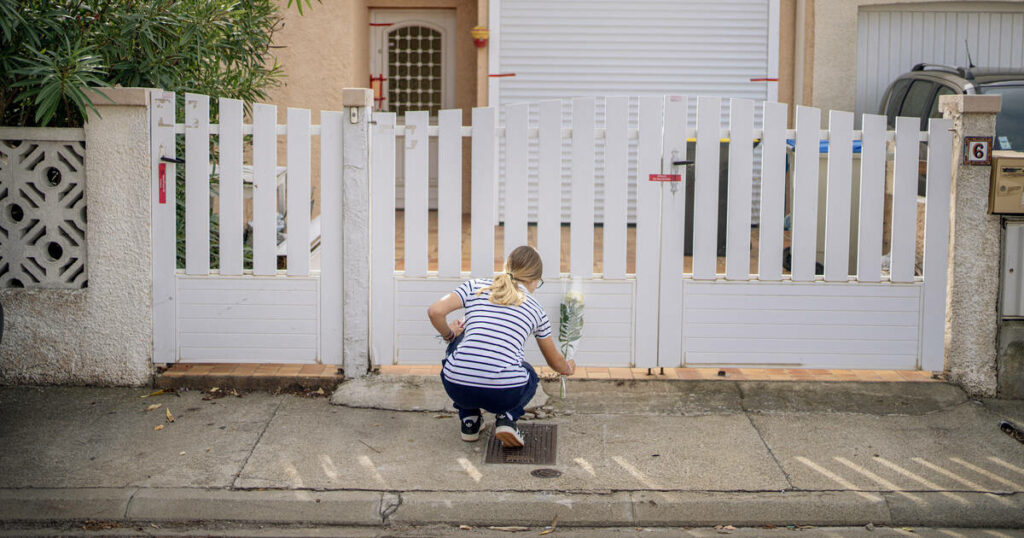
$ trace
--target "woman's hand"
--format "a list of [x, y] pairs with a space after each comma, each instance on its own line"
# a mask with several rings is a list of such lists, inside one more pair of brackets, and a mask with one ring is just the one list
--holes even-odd
[[453, 340], [464, 332], [464, 328], [465, 320], [463, 319], [453, 321], [448, 324], [449, 329], [451, 332], [451, 340]]
[[545, 360], [550, 368], [562, 375], [574, 375], [576, 368], [576, 364], [574, 360], [567, 360], [561, 352], [559, 352], [550, 336], [537, 339], [538, 345]]

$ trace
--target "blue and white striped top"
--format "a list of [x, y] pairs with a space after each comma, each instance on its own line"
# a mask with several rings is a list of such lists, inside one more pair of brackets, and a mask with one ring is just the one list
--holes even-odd
[[464, 336], [455, 351], [447, 358], [443, 373], [445, 379], [454, 384], [488, 388], [505, 388], [522, 386], [528, 382], [529, 376], [522, 364], [525, 360], [524, 346], [528, 336], [533, 335], [537, 338], [544, 338], [551, 335], [551, 324], [541, 305], [520, 286], [526, 297], [520, 306], [497, 305], [489, 301], [489, 290], [478, 296], [478, 291], [492, 284], [493, 279], [473, 279], [463, 283], [453, 291], [461, 298], [465, 311]]

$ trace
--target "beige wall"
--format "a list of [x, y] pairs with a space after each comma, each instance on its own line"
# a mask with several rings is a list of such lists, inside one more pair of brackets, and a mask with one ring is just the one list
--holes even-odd
[[[489, 70], [488, 47], [477, 48], [476, 66], [477, 68], [477, 77], [476, 81], [477, 95], [476, 101], [478, 106], [488, 106]], [[477, 25], [485, 27], [489, 27], [489, 0], [477, 0]]]
[[270, 91], [271, 100], [280, 107], [279, 120], [283, 122], [285, 118], [284, 106], [311, 108], [314, 118], [318, 118], [320, 110], [342, 110], [342, 87], [367, 87], [369, 75], [369, 20], [366, 0], [329, 0], [322, 3], [315, 3], [300, 16], [296, 8], [286, 8], [288, 0], [278, 0], [284, 25], [274, 37], [275, 45], [281, 47], [274, 51], [286, 76], [281, 87]]
[[[857, 34], [858, 11], [861, 6], [892, 4], [931, 4], [938, 5], [954, 3], [967, 4], [980, 10], [997, 2], [966, 2], [962, 0], [905, 0], [898, 2], [890, 0], [798, 0], [798, 9], [803, 8], [808, 24], [802, 28], [798, 27], [796, 40], [804, 42], [803, 52], [805, 59], [802, 87], [804, 100], [800, 104], [808, 104], [820, 108], [853, 111], [855, 106]], [[1016, 0], [1010, 3], [1022, 3], [1024, 0]]]
[[794, 92], [793, 80], [794, 76], [795, 35], [796, 13], [796, 6], [797, 0], [781, 0], [780, 5], [779, 57], [778, 82], [778, 102], [787, 103], [792, 105]]
[[[473, 44], [470, 31], [478, 23], [478, 3], [486, 4], [486, 0], [326, 0], [321, 3], [314, 2], [301, 16], [295, 7], [287, 8], [288, 0], [278, 0], [284, 25], [274, 37], [276, 55], [286, 76], [281, 86], [269, 91], [270, 102], [278, 106], [279, 122], [285, 123], [287, 107], [310, 108], [313, 123], [318, 124], [321, 110], [342, 110], [342, 89], [348, 87], [369, 87], [369, 9], [454, 9], [456, 14], [456, 106], [462, 109], [467, 125], [473, 107], [478, 105], [478, 71], [477, 60], [480, 54]], [[319, 143], [313, 141], [312, 194], [316, 203], [313, 210], [314, 216], [319, 214]], [[468, 210], [469, 190], [469, 145], [464, 145], [464, 210]], [[285, 143], [283, 136], [279, 140], [278, 163], [286, 164]]]
[[[279, 0], [279, 12], [282, 16], [284, 26], [274, 35], [275, 53], [285, 75], [282, 85], [269, 91], [269, 102], [278, 106], [278, 122], [286, 123], [287, 107], [307, 108], [311, 110], [311, 123], [319, 124], [321, 110], [342, 111], [342, 89], [348, 87], [367, 87], [369, 75], [369, 20], [366, 0], [329, 0], [304, 8], [304, 15], [300, 15], [295, 7], [287, 8], [288, 0]], [[320, 214], [319, 139], [314, 137], [312, 148], [312, 196], [314, 201], [313, 216]], [[278, 165], [286, 165], [286, 147], [284, 137], [278, 137]]]

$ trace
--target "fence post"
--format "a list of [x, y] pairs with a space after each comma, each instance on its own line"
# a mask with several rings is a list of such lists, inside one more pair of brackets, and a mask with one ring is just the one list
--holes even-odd
[[151, 186], [150, 111], [154, 90], [143, 88], [114, 88], [101, 90], [109, 99], [97, 97], [92, 100], [99, 112], [90, 112], [85, 128], [88, 218], [87, 231], [89, 284], [83, 320], [82, 370], [75, 380], [102, 384], [135, 385], [148, 382], [151, 376], [154, 338], [153, 257]]
[[940, 106], [945, 118], [953, 120], [952, 191], [950, 240], [946, 312], [946, 329], [945, 370], [949, 379], [973, 396], [994, 396], [996, 392], [996, 339], [998, 318], [997, 305], [1000, 271], [1000, 217], [988, 213], [991, 167], [986, 165], [964, 165], [964, 136], [994, 136], [996, 114], [1000, 111], [1001, 97], [994, 95], [954, 95], [940, 97]]
[[372, 90], [346, 87], [343, 91], [344, 118], [343, 123], [342, 187], [343, 235], [343, 280], [342, 284], [343, 306], [343, 366], [346, 377], [361, 377], [369, 371], [370, 285], [370, 215], [369, 124], [373, 101]]

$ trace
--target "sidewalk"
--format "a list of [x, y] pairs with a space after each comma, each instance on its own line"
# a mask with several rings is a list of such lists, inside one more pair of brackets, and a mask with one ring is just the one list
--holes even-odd
[[[968, 401], [957, 388], [941, 383], [829, 383], [733, 381], [605, 381], [570, 380], [567, 400], [557, 399], [557, 383], [544, 383], [550, 398], [541, 423], [558, 425], [558, 446], [555, 479], [530, 475], [539, 466], [483, 463], [487, 430], [478, 443], [462, 443], [453, 415], [431, 411], [404, 411], [331, 405], [327, 399], [257, 393], [211, 399], [209, 393], [187, 392], [142, 398], [150, 389], [0, 387], [0, 521], [237, 522], [254, 524], [411, 525], [527, 526], [540, 531], [557, 515], [559, 526], [637, 527], [737, 525], [920, 526], [1024, 528], [1024, 445], [998, 430], [1000, 418], [1024, 423], [1024, 401]], [[433, 378], [382, 377], [393, 389], [376, 406], [403, 409], [411, 398], [436, 389]], [[358, 391], [351, 381], [340, 386], [336, 402]]]

